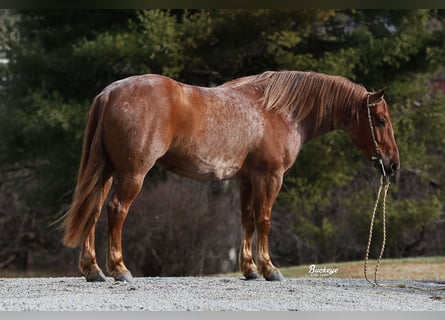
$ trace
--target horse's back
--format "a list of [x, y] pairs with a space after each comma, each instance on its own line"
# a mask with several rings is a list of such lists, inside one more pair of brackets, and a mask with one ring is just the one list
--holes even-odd
[[195, 178], [206, 178], [227, 179], [233, 177], [242, 166], [246, 157], [262, 137], [264, 128], [263, 110], [257, 106], [258, 102], [239, 88], [222, 87], [208, 88], [194, 86], [181, 83], [160, 75], [141, 75], [124, 79], [113, 83], [103, 90], [103, 94], [109, 95], [109, 100], [104, 117], [104, 135], [105, 147], [111, 158], [118, 159], [117, 163], [129, 163], [125, 166], [135, 166], [135, 162], [127, 159], [136, 159], [151, 166], [153, 159], [163, 166], [177, 173]]
[[257, 107], [258, 102], [239, 90], [224, 87], [206, 88], [187, 85], [182, 85], [180, 98], [174, 105], [176, 128], [172, 143], [166, 155], [159, 160], [159, 164], [177, 173], [194, 178], [207, 179], [228, 179], [234, 177], [243, 165], [245, 159], [260, 141], [264, 132], [264, 124], [263, 111]]

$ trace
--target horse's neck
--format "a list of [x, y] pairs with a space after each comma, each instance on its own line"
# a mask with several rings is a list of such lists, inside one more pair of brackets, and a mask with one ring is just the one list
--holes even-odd
[[322, 135], [327, 133], [342, 128], [334, 126], [334, 119], [330, 119], [326, 120], [326, 119], [319, 125], [317, 125], [317, 116], [315, 111], [312, 111], [307, 118], [306, 118], [299, 123], [294, 124], [300, 133], [302, 137], [303, 143], [305, 143]]

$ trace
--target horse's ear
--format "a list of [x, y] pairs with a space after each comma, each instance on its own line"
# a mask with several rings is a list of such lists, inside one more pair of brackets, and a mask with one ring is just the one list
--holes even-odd
[[386, 89], [386, 87], [383, 88], [374, 92], [370, 94], [369, 99], [369, 103], [375, 103], [382, 99], [384, 95], [384, 93]]

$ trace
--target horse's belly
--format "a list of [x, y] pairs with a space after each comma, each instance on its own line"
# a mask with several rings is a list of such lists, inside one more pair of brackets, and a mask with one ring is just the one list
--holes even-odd
[[224, 180], [233, 178], [238, 172], [243, 162], [239, 159], [235, 159], [235, 157], [217, 157], [201, 156], [198, 154], [180, 154], [170, 151], [157, 161], [159, 165], [174, 173], [196, 179], [211, 179]]
[[198, 175], [202, 175], [205, 177], [217, 179], [221, 180], [225, 179], [229, 179], [233, 177], [239, 171], [240, 167], [231, 159], [230, 160], [222, 158], [216, 158], [214, 159], [201, 159], [196, 163], [196, 167]]

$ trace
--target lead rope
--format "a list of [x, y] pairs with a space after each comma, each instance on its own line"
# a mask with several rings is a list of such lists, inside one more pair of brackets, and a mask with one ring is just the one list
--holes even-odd
[[[445, 286], [433, 287], [427, 287], [429, 288], [422, 287], [412, 286], [399, 283], [389, 284], [383, 284], [377, 282], [377, 275], [378, 271], [383, 255], [386, 243], [386, 199], [390, 183], [390, 179], [386, 176], [381, 175], [380, 184], [378, 191], [377, 196], [372, 215], [366, 252], [364, 264], [364, 274], [365, 278], [368, 282], [374, 286], [383, 287], [389, 287], [408, 288], [420, 290], [425, 291], [441, 290], [445, 290]], [[382, 188], [384, 191], [383, 195], [382, 208], [382, 218], [383, 236], [382, 245], [378, 259], [375, 268], [374, 273], [374, 277], [373, 282], [368, 278], [367, 273], [369, 254], [370, 249], [372, 241], [374, 221], [380, 199]]]
[[[371, 284], [376, 286], [380, 286], [376, 279], [379, 266], [384, 252], [386, 241], [386, 224], [385, 220], [386, 212], [386, 198], [389, 187], [390, 181], [382, 175], [380, 181], [380, 185], [378, 190], [377, 197], [372, 214], [370, 227], [365, 259], [364, 266], [364, 275], [366, 280]], [[374, 278], [374, 282], [370, 281], [367, 275], [367, 269], [370, 249], [372, 241], [374, 223], [376, 214], [380, 199], [382, 189], [384, 189], [384, 193], [382, 205], [383, 225], [383, 240], [382, 245], [378, 259], [375, 267]]]

